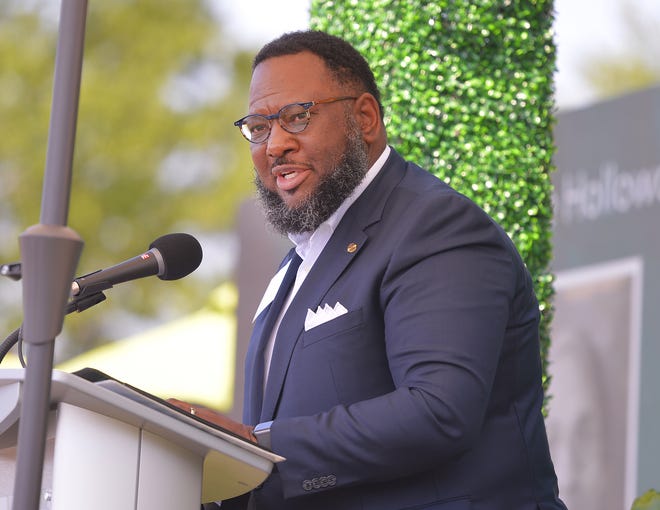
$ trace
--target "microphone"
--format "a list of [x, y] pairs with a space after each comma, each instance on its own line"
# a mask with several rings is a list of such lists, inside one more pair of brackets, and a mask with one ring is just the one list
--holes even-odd
[[97, 293], [110, 288], [117, 284], [132, 280], [154, 275], [163, 280], [176, 280], [188, 275], [200, 265], [202, 258], [202, 249], [200, 243], [191, 235], [184, 233], [172, 233], [160, 237], [151, 243], [148, 251], [118, 264], [75, 279], [72, 284], [71, 292], [72, 296], [84, 296]]

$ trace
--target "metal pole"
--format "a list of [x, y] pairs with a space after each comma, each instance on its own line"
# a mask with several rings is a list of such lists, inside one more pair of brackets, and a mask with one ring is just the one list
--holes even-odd
[[54, 345], [55, 338], [61, 331], [72, 282], [83, 244], [79, 236], [66, 226], [67, 221], [71, 183], [73, 152], [76, 129], [87, 4], [87, 0], [62, 0], [55, 67], [52, 105], [42, 199], [40, 224], [30, 227], [19, 237], [23, 275], [24, 342], [28, 347], [28, 359], [23, 390], [19, 428], [13, 510], [38, 510], [40, 495], [49, 407]]

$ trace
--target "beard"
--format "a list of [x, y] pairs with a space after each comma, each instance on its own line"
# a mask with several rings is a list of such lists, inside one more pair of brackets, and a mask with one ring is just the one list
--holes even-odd
[[315, 189], [294, 208], [289, 208], [278, 194], [266, 188], [259, 178], [255, 176], [255, 184], [258, 197], [264, 210], [265, 216], [274, 229], [282, 234], [295, 234], [314, 231], [336, 211], [343, 202], [353, 191], [363, 179], [368, 170], [368, 162], [367, 147], [361, 136], [358, 126], [353, 119], [347, 120], [348, 130], [345, 149], [334, 169], [322, 177]]

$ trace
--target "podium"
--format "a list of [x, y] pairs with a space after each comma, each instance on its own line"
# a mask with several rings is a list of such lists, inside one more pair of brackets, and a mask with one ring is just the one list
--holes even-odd
[[[200, 504], [238, 496], [261, 484], [270, 473], [274, 463], [284, 459], [229, 432], [204, 423], [136, 389], [113, 380], [94, 383], [69, 373], [53, 370], [47, 440], [41, 494], [40, 510], [199, 510]], [[25, 374], [23, 369], [0, 369], [0, 510], [11, 510], [22, 387]]]

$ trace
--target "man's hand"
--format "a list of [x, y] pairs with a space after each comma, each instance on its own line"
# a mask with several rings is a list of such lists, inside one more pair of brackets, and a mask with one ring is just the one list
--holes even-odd
[[188, 413], [199, 417], [202, 419], [217, 425], [232, 432], [245, 439], [256, 444], [257, 440], [253, 433], [253, 427], [237, 422], [211, 409], [176, 399], [171, 398], [166, 400], [172, 404]]

